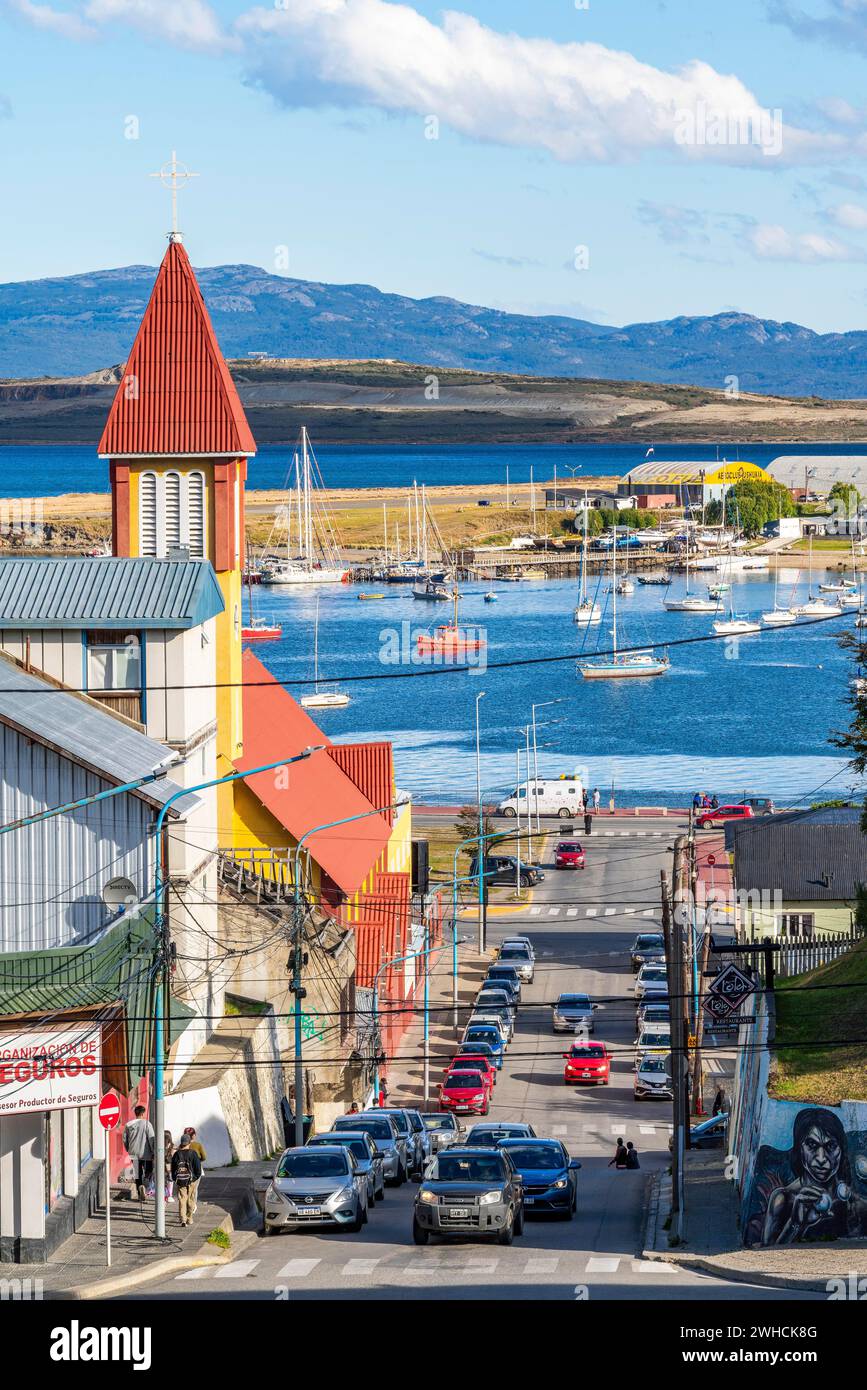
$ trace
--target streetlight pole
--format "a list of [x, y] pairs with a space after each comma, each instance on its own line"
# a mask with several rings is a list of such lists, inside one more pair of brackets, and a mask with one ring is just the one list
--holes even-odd
[[165, 1239], [166, 1185], [161, 1162], [165, 1129], [165, 1056], [164, 1031], [168, 1026], [168, 979], [167, 880], [162, 871], [162, 862], [165, 819], [171, 805], [183, 797], [307, 759], [325, 745], [305, 749], [302, 753], [245, 770], [237, 770], [225, 776], [180, 789], [165, 801], [157, 817], [154, 832], [155, 895], [156, 915], [154, 927], [157, 940], [157, 967], [155, 989], [154, 1092], [155, 1168], [155, 1234], [158, 1239]]
[[[493, 831], [480, 836], [470, 837], [461, 841], [456, 845], [453, 858], [452, 932], [452, 969], [453, 983], [452, 988], [453, 1022], [456, 1029], [458, 1025], [458, 953], [457, 920], [458, 908], [457, 903], [458, 887], [457, 858], [462, 849], [468, 845], [478, 844], [477, 856], [477, 872], [480, 879], [485, 872], [484, 866], [487, 840], [508, 838], [507, 832]], [[472, 882], [472, 874], [466, 879], [459, 880]]]
[[532, 718], [534, 784], [534, 801], [536, 832], [540, 832], [540, 822], [538, 800], [538, 774], [536, 710], [543, 707], [563, 702], [563, 697], [531, 704]]
[[484, 950], [485, 923], [483, 923], [484, 893], [484, 883], [481, 860], [483, 827], [482, 800], [480, 766], [480, 722], [479, 705], [486, 692], [482, 690], [477, 694], [475, 703], [476, 743], [476, 767], [478, 828], [480, 863], [478, 894], [479, 915], [478, 922], [479, 949], [480, 953]]

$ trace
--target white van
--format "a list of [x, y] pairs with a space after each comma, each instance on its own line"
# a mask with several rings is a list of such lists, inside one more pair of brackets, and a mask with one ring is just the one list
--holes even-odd
[[537, 809], [540, 815], [557, 816], [564, 820], [580, 816], [583, 812], [583, 784], [580, 777], [571, 775], [552, 780], [531, 781], [519, 784], [512, 796], [500, 803], [497, 808], [497, 814], [510, 817], [533, 815]]

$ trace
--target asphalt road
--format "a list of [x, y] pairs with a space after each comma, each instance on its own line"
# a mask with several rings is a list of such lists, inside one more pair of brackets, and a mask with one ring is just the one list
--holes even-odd
[[[568, 1223], [540, 1216], [527, 1219], [524, 1234], [508, 1248], [477, 1242], [435, 1242], [416, 1248], [411, 1239], [411, 1207], [416, 1184], [389, 1190], [361, 1234], [285, 1234], [265, 1240], [251, 1235], [235, 1261], [225, 1267], [186, 1272], [135, 1297], [194, 1299], [412, 1298], [431, 1300], [462, 1298], [579, 1300], [594, 1299], [764, 1300], [780, 1297], [775, 1289], [725, 1282], [640, 1258], [646, 1171], [667, 1166], [671, 1104], [633, 1100], [630, 1047], [635, 1035], [628, 948], [635, 931], [659, 926], [659, 870], [671, 864], [668, 849], [679, 826], [673, 821], [614, 822], [599, 821], [586, 847], [588, 866], [584, 872], [557, 872], [548, 866], [547, 877], [516, 915], [490, 918], [489, 945], [517, 930], [532, 937], [537, 955], [536, 979], [525, 991], [517, 1028], [495, 1091], [491, 1117], [532, 1121], [538, 1134], [559, 1136], [581, 1163], [578, 1216]], [[619, 1049], [608, 1087], [567, 1088], [562, 1079], [562, 1053], [570, 1040], [552, 1033], [549, 1003], [563, 990], [585, 990], [602, 1002], [596, 1016], [596, 1036]], [[632, 1139], [641, 1153], [642, 1172], [616, 1171], [608, 1165], [617, 1135]], [[785, 1291], [788, 1300], [808, 1300], [820, 1296]]]

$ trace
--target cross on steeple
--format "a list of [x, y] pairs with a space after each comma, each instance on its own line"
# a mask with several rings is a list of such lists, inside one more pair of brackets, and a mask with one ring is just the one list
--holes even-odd
[[168, 236], [169, 241], [182, 241], [182, 236], [178, 228], [177, 215], [177, 195], [178, 189], [184, 186], [189, 180], [200, 176], [188, 170], [186, 166], [177, 161], [176, 152], [172, 151], [171, 161], [164, 164], [158, 172], [150, 174], [150, 177], [159, 178], [163, 186], [171, 190], [172, 229]]

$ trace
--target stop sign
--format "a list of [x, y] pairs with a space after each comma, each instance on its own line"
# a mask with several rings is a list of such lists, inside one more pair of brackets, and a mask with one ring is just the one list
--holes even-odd
[[109, 1092], [103, 1096], [99, 1106], [98, 1113], [100, 1122], [107, 1131], [113, 1129], [118, 1125], [120, 1117], [120, 1102], [114, 1093]]

